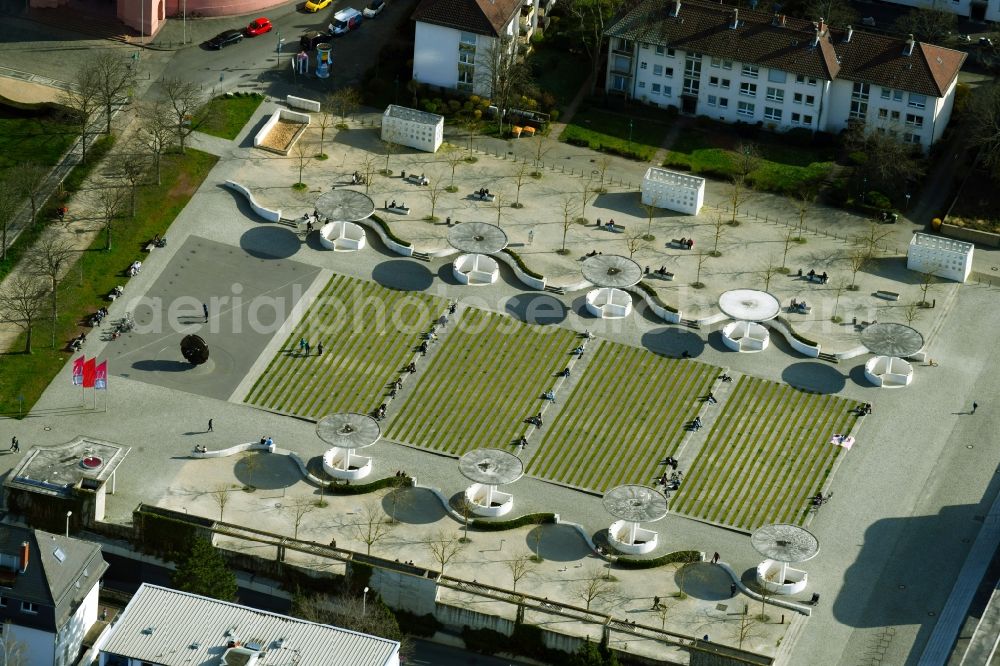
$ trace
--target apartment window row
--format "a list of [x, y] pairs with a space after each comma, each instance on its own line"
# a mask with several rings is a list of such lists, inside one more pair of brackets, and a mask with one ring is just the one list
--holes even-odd
[[807, 77], [803, 75], [796, 75], [796, 83], [801, 84], [805, 84], [811, 86], [815, 86], [819, 83], [815, 77]]
[[[672, 87], [658, 83], [651, 83], [650, 88], [651, 94], [661, 94], [665, 96], [672, 96]], [[638, 84], [638, 88], [642, 89], [646, 89], [646, 82], [641, 80]]]
[[782, 120], [782, 110], [779, 108], [769, 107], [765, 107], [764, 112], [764, 118], [769, 120], [780, 121]]
[[728, 105], [729, 100], [725, 98], [718, 97], [714, 95], [708, 95], [708, 106], [713, 107], [728, 108], [729, 104]]
[[852, 100], [850, 110], [849, 116], [851, 119], [862, 120], [866, 119], [868, 106], [867, 102], [856, 100]]
[[892, 99], [892, 101], [900, 103], [903, 101], [903, 91], [899, 90], [894, 90], [887, 88], [882, 88], [880, 93], [881, 99], [886, 100]]
[[716, 76], [710, 76], [709, 81], [709, 85], [713, 87], [720, 87], [725, 89], [729, 89], [731, 85], [731, 80], [726, 78], [721, 79]]
[[809, 126], [811, 126], [813, 122], [813, 116], [806, 114], [801, 114], [797, 112], [793, 112], [791, 115], [791, 122], [794, 124], [799, 124]]
[[898, 121], [901, 116], [900, 112], [895, 110], [890, 111], [889, 109], [881, 108], [878, 111], [878, 118], [884, 120], [889, 119], [894, 121]]
[[870, 93], [870, 83], [855, 82], [853, 85], [852, 94], [852, 100], [867, 101]]
[[675, 57], [675, 49], [657, 45], [655, 48], [656, 55], [671, 57]]
[[759, 69], [757, 66], [746, 64], [742, 65], [741, 73], [744, 77], [751, 78], [758, 78], [759, 74]]
[[766, 99], [770, 101], [783, 102], [784, 100], [784, 90], [776, 88], [771, 87], [767, 87], [766, 94]]
[[654, 75], [659, 76], [673, 77], [673, 67], [665, 67], [662, 65], [654, 65], [653, 70]]
[[710, 64], [712, 68], [720, 68], [726, 70], [732, 70], [733, 66], [733, 61], [731, 60], [713, 57], [712, 56]]
[[803, 95], [803, 93], [793, 93], [793, 103], [798, 104], [804, 104], [808, 106], [812, 106], [815, 105], [815, 96], [811, 95]]
[[738, 114], [743, 116], [750, 117], [754, 116], [755, 109], [755, 105], [749, 102], [739, 101], [738, 104]]
[[752, 83], [746, 82], [740, 82], [740, 94], [744, 96], [756, 96], [757, 92], [757, 85]]

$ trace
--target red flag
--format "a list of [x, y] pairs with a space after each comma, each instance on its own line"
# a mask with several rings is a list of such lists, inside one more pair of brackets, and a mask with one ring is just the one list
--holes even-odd
[[73, 361], [72, 380], [73, 385], [80, 385], [83, 383], [84, 357], [79, 357]]
[[93, 388], [95, 384], [96, 368], [96, 358], [92, 358], [85, 361], [83, 368], [83, 388]]
[[108, 377], [107, 372], [107, 361], [103, 361], [102, 363], [96, 366], [95, 384], [94, 385], [95, 389], [100, 390], [106, 390]]

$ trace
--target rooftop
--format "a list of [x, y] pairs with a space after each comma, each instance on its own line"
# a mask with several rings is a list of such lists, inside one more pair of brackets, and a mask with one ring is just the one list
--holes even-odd
[[413, 20], [493, 37], [498, 37], [506, 26], [519, 11], [522, 4], [522, 0], [423, 0], [417, 7], [412, 16]]
[[395, 118], [415, 122], [422, 124], [435, 125], [443, 121], [443, 116], [406, 107], [391, 104], [386, 108], [385, 115]]
[[59, 497], [68, 497], [74, 487], [81, 483], [94, 489], [104, 484], [114, 473], [117, 467], [132, 449], [110, 442], [86, 437], [79, 437], [65, 444], [53, 447], [33, 447], [12, 473], [4, 485]]
[[326, 625], [319, 624], [150, 584], [143, 584], [129, 603], [116, 624], [102, 652], [168, 666], [187, 666], [191, 664], [220, 664], [224, 649], [232, 642], [258, 652], [255, 666], [285, 666], [292, 663], [331, 666], [393, 666], [398, 664], [398, 642]]

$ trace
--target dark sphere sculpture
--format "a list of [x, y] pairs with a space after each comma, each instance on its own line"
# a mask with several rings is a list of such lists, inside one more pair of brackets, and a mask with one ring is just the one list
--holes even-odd
[[209, 357], [209, 349], [207, 344], [202, 338], [197, 335], [192, 334], [184, 337], [181, 342], [181, 352], [184, 358], [193, 365], [200, 365], [206, 362]]

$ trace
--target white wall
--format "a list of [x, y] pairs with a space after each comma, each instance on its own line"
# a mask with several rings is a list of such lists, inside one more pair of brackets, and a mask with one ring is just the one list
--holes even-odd
[[641, 187], [641, 200], [643, 204], [694, 215], [698, 214], [703, 203], [705, 186], [705, 179], [700, 177], [652, 167], [646, 171]]
[[[57, 658], [56, 664], [64, 663], [67, 665], [72, 663], [80, 648], [85, 635], [90, 628], [97, 620], [99, 587], [96, 580], [93, 580], [94, 585], [75, 613], [57, 635], [55, 650]], [[69, 655], [69, 659], [64, 662], [58, 662], [59, 655]], [[93, 576], [89, 579], [84, 579], [83, 584], [92, 580]]]
[[[5, 640], [12, 640], [20, 644], [23, 656], [22, 660], [23, 666], [52, 666], [56, 663], [54, 647], [55, 643], [55, 636], [51, 633], [10, 623], [8, 630], [5, 634]], [[12, 600], [11, 603], [21, 603]]]
[[939, 277], [964, 282], [970, 274], [974, 252], [974, 244], [933, 235], [915, 233], [912, 238], [908, 248], [907, 259], [907, 269], [923, 273], [930, 272]]
[[418, 21], [415, 26], [413, 77], [417, 82], [449, 88], [455, 88], [458, 79], [459, 31]]
[[444, 120], [443, 116], [435, 115], [437, 122], [433, 124], [420, 122], [392, 116], [387, 108], [382, 117], [381, 132], [381, 140], [390, 140], [394, 142], [428, 152], [434, 153], [441, 145], [443, 138], [443, 128]]

